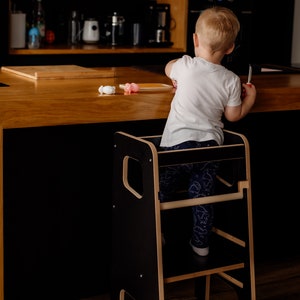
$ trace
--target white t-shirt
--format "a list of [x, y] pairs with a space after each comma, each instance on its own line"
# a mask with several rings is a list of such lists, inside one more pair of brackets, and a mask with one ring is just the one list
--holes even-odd
[[176, 145], [186, 141], [205, 141], [213, 139], [220, 145], [223, 144], [224, 136], [222, 130], [224, 126], [222, 119], [223, 112], [226, 106], [237, 106], [241, 104], [241, 85], [240, 78], [235, 74], [223, 66], [211, 63], [202, 58], [185, 55], [173, 64], [170, 76], [172, 79], [177, 81], [177, 88], [171, 104], [169, 115], [163, 133], [161, 141], [161, 146], [168, 147]]

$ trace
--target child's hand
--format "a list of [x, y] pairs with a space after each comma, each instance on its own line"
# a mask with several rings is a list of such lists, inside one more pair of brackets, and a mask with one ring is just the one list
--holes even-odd
[[177, 88], [177, 81], [172, 79], [172, 84], [174, 88]]
[[256, 96], [256, 90], [255, 86], [251, 83], [243, 83], [242, 86], [242, 99], [243, 99], [247, 96]]

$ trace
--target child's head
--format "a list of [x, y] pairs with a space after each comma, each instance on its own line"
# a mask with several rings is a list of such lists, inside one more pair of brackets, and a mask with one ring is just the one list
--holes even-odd
[[238, 33], [240, 29], [240, 24], [235, 14], [229, 9], [224, 7], [216, 6], [205, 10], [201, 13], [196, 23], [195, 31], [202, 46], [212, 52], [220, 51], [226, 53], [226, 51], [233, 47]]

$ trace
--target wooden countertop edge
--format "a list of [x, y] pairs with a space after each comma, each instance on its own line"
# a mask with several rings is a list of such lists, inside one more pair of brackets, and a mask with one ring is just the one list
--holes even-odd
[[[0, 126], [5, 129], [16, 128], [36, 127], [51, 126], [68, 125], [102, 123], [111, 123], [137, 121], [153, 120], [166, 119], [169, 111], [169, 102], [165, 101], [165, 103], [160, 105], [152, 110], [148, 104], [141, 102], [136, 107], [127, 107], [127, 109], [122, 109], [122, 107], [112, 106], [111, 109], [100, 109], [103, 107], [93, 103], [82, 105], [72, 106], [61, 105], [57, 102], [46, 105], [41, 105], [33, 106], [29, 104], [30, 108], [25, 110], [19, 109], [6, 110], [5, 112], [0, 113]], [[300, 110], [300, 103], [289, 102], [284, 105], [269, 106], [267, 105], [255, 105], [250, 113], [267, 113]], [[112, 115], [111, 111], [115, 112]]]
[[[106, 97], [102, 97], [97, 94], [97, 86], [104, 81], [98, 79], [92, 80], [88, 79], [81, 81], [77, 80], [71, 81], [60, 81], [59, 88], [53, 89], [53, 84], [48, 81], [37, 83], [31, 80], [25, 80], [16, 76], [2, 74], [0, 81], [4, 83], [6, 78], [8, 83], [12, 85], [8, 88], [4, 87], [0, 89], [0, 127], [5, 128], [18, 128], [99, 123], [120, 122], [149, 120], [166, 119], [168, 115], [173, 94], [169, 92], [157, 93], [142, 93], [125, 96], [120, 89], [116, 95]], [[300, 110], [300, 74], [282, 75], [273, 75], [253, 76], [253, 81], [257, 89], [257, 100], [250, 113], [258, 113]], [[140, 81], [142, 73], [144, 82], [166, 82], [170, 83], [166, 76], [124, 67], [125, 68], [114, 68], [117, 74], [115, 78], [107, 78], [107, 84], [116, 84], [123, 83], [130, 77]]]

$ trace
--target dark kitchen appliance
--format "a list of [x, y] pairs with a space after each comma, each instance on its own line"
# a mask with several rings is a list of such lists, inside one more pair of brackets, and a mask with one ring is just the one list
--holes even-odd
[[173, 44], [170, 40], [170, 4], [156, 3], [156, 1], [150, 1], [146, 9], [145, 24], [145, 44], [149, 46], [156, 46], [161, 47], [166, 46], [170, 46]]

